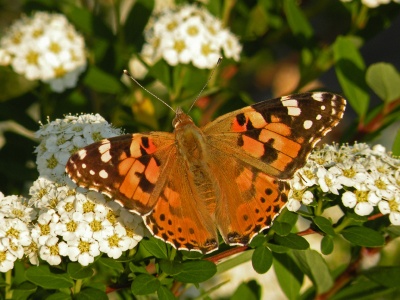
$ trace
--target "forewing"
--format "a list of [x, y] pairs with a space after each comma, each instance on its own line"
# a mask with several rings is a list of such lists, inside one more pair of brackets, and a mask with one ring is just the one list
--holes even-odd
[[174, 135], [169, 133], [154, 132], [147, 134], [129, 134], [103, 140], [81, 149], [71, 156], [66, 166], [66, 171], [73, 181], [79, 186], [104, 193], [113, 199], [120, 202], [125, 207], [142, 215], [148, 213], [155, 205], [166, 177], [168, 166], [176, 153], [176, 148], [174, 144]]
[[337, 125], [343, 115], [346, 103], [345, 99], [337, 95], [323, 92], [316, 93], [305, 93], [267, 100], [222, 116], [205, 126], [203, 130], [207, 138], [208, 145], [229, 154], [234, 157], [273, 177], [284, 179], [292, 177], [295, 171], [304, 165], [309, 154], [316, 143]]

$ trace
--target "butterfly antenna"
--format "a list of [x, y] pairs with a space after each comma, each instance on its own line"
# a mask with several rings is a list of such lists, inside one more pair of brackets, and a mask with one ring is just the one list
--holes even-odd
[[159, 97], [150, 91], [142, 85], [134, 78], [133, 77], [127, 70], [123, 70], [123, 73], [128, 76], [132, 80], [140, 87], [155, 98], [157, 99], [172, 110], [173, 112], [177, 112], [171, 106]]
[[207, 81], [195, 99], [189, 109], [188, 112], [190, 112], [194, 105], [200, 97], [205, 88], [206, 87], [213, 76], [215, 72], [215, 71], [221, 62], [223, 58], [221, 57], [220, 56], [216, 65], [212, 71]]

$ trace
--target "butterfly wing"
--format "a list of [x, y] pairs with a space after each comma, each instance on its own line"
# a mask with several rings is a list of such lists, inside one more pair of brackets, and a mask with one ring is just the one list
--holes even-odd
[[328, 93], [307, 93], [268, 100], [222, 116], [203, 128], [212, 161], [211, 165], [221, 192], [215, 211], [216, 222], [226, 243], [233, 245], [240, 244], [246, 244], [251, 241], [252, 237], [262, 230], [269, 227], [286, 203], [289, 186], [284, 180], [293, 176], [294, 172], [304, 165], [309, 154], [316, 143], [338, 123], [342, 116], [345, 108], [345, 100], [341, 97]]
[[73, 181], [79, 186], [104, 193], [128, 209], [143, 216], [146, 226], [157, 237], [171, 244], [178, 249], [195, 250], [209, 252], [218, 248], [218, 239], [215, 224], [204, 203], [199, 200], [200, 196], [193, 192], [193, 183], [188, 176], [187, 168], [175, 145], [175, 135], [158, 131], [147, 134], [141, 134], [125, 135], [107, 139], [90, 145], [73, 154], [66, 165], [66, 171]]
[[78, 151], [71, 156], [66, 166], [66, 171], [73, 181], [79, 186], [101, 192], [121, 203], [125, 207], [142, 215], [150, 212], [155, 204], [166, 177], [165, 173], [168, 169], [171, 157], [175, 154], [174, 139], [174, 134], [158, 132], [146, 134], [129, 134], [103, 140], [92, 144]]
[[271, 176], [281, 179], [287, 179], [292, 177], [296, 170], [302, 167], [315, 144], [338, 124], [343, 115], [346, 103], [345, 99], [335, 94], [320, 92], [322, 93], [306, 93], [278, 98], [261, 102], [239, 110], [229, 113], [218, 118], [204, 127], [203, 131], [206, 135], [210, 146], [226, 152]]

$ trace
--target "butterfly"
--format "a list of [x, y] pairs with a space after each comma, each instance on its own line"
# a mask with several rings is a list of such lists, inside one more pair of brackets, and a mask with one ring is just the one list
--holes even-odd
[[102, 140], [79, 150], [71, 156], [66, 166], [66, 171], [72, 180], [79, 186], [104, 193], [132, 212], [142, 216], [145, 224], [153, 235], [180, 250], [193, 250], [207, 254], [219, 248], [218, 231], [227, 245], [247, 245], [255, 235], [271, 226], [274, 219], [284, 207], [288, 200], [289, 185], [287, 181], [300, 168], [305, 165], [306, 160], [316, 143], [337, 125], [344, 113], [346, 102], [341, 96], [325, 92], [314, 92], [281, 97], [260, 102], [223, 115], [201, 128], [197, 127], [191, 118], [178, 107], [173, 121], [174, 133], [155, 132], [128, 134]]

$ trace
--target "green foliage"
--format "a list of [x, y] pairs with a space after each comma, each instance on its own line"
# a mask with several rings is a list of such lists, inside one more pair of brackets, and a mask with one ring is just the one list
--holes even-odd
[[[177, 299], [188, 289], [197, 290], [199, 298], [212, 299], [214, 292], [227, 283], [217, 276], [248, 261], [257, 273], [275, 272], [280, 289], [288, 299], [385, 299], [398, 298], [400, 273], [398, 253], [384, 247], [400, 236], [399, 226], [389, 225], [388, 217], [380, 215], [376, 207], [373, 217], [362, 217], [345, 209], [339, 196], [323, 203], [323, 192], [314, 188], [314, 202], [296, 213], [284, 209], [269, 229], [259, 234], [246, 246], [230, 247], [221, 243], [219, 250], [205, 255], [199, 252], [178, 250], [156, 238], [146, 236], [133, 251], [116, 260], [102, 255], [87, 267], [64, 258], [59, 266], [50, 266], [41, 260], [38, 267], [20, 259], [12, 271], [0, 275], [0, 299], [92, 299], [99, 300], [111, 298], [120, 299]], [[392, 3], [370, 10], [358, 0], [347, 2], [322, 0], [318, 1], [225, 0], [209, 2], [204, 6], [238, 37], [244, 47], [239, 62], [225, 57], [190, 113], [196, 123], [203, 125], [218, 116], [253, 103], [262, 94], [264, 98], [314, 89], [323, 75], [333, 68], [340, 86], [335, 88], [331, 82], [320, 88], [344, 95], [349, 104], [342, 127], [336, 132], [344, 142], [357, 141], [372, 142], [376, 137], [386, 134], [386, 129], [400, 122], [400, 71], [383, 56], [374, 58], [376, 63], [368, 65], [361, 48], [374, 36], [386, 30], [400, 11], [400, 5]], [[6, 194], [28, 194], [28, 184], [38, 178], [38, 174], [33, 164], [35, 157], [33, 151], [37, 143], [34, 133], [38, 128], [37, 121], [53, 120], [70, 113], [91, 112], [98, 113], [115, 125], [129, 132], [141, 132], [155, 130], [170, 131], [173, 112], [134, 83], [128, 81], [122, 70], [138, 71], [129, 67], [133, 56], [145, 66], [147, 73], [138, 82], [174, 108], [182, 106], [184, 110], [188, 109], [210, 76], [211, 70], [197, 68], [190, 64], [169, 65], [163, 58], [151, 65], [140, 53], [145, 42], [144, 30], [158, 1], [138, 0], [131, 5], [123, 5], [124, 1], [96, 1], [93, 7], [84, 1], [36, 1], [23, 1], [21, 13], [43, 10], [63, 13], [84, 37], [87, 49], [87, 69], [80, 75], [77, 85], [61, 93], [54, 93], [46, 83], [28, 79], [14, 72], [10, 66], [0, 66], [0, 191]], [[261, 286], [257, 281], [244, 279], [225, 299], [259, 299], [264, 291], [278, 286]], [[392, 265], [378, 265], [366, 270], [359, 269], [360, 262], [368, 260], [367, 251], [380, 252]], [[400, 129], [387, 148], [400, 156]], [[337, 218], [330, 218], [326, 210], [333, 206], [339, 207], [345, 213]], [[305, 237], [311, 233], [320, 236], [320, 244], [312, 242]], [[3, 16], [8, 14], [16, 8], [2, 3]], [[309, 222], [305, 231], [298, 230], [298, 220]], [[303, 288], [307, 277], [313, 284], [306, 292]], [[216, 281], [204, 284], [210, 278]]]

